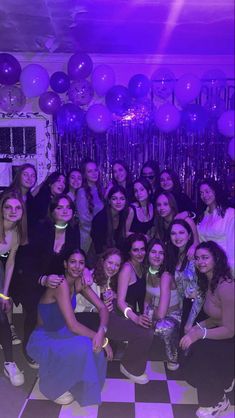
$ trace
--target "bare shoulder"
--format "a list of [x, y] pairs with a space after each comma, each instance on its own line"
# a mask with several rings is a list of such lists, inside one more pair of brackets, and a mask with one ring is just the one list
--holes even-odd
[[127, 262], [125, 263], [124, 263], [121, 269], [120, 273], [124, 273], [128, 274], [132, 272], [132, 270], [133, 270], [131, 265], [129, 265], [131, 264]]
[[169, 272], [165, 271], [161, 276], [161, 277], [160, 281], [161, 285], [171, 285], [173, 282], [173, 278], [171, 274]]

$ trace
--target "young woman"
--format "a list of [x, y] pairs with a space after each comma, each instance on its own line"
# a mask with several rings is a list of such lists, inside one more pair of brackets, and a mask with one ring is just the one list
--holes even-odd
[[195, 211], [193, 203], [191, 199], [184, 193], [182, 191], [179, 178], [175, 172], [173, 170], [169, 169], [164, 169], [160, 174], [160, 190], [170, 192], [174, 195], [177, 205], [179, 212], [190, 211], [188, 212], [193, 212]]
[[16, 252], [20, 244], [24, 244], [27, 239], [26, 225], [24, 204], [19, 195], [13, 191], [8, 191], [1, 196], [0, 205], [0, 293], [0, 343], [2, 346], [5, 360], [4, 365], [4, 373], [10, 380], [14, 386], [18, 386], [24, 383], [24, 376], [13, 361], [12, 344], [17, 342], [11, 337], [15, 335], [14, 325], [8, 323], [7, 312], [11, 310], [11, 305], [9, 295], [9, 290], [14, 268]]
[[166, 251], [163, 243], [157, 239], [153, 239], [149, 244], [147, 252], [148, 266], [145, 302], [145, 312], [148, 313], [152, 308], [155, 334], [160, 336], [163, 340], [165, 344], [165, 348], [167, 359], [167, 368], [170, 370], [177, 370], [179, 366], [178, 361], [178, 355], [179, 333], [181, 317], [181, 313], [179, 303], [179, 298], [178, 293], [174, 279], [170, 273], [166, 271]]
[[185, 366], [185, 378], [192, 385], [197, 388], [200, 408], [196, 412], [197, 417], [211, 418], [220, 416], [229, 406], [229, 392], [233, 390], [231, 385], [234, 375], [234, 283], [225, 253], [214, 241], [208, 241], [198, 245], [195, 255], [195, 262], [201, 291], [205, 294], [205, 300], [204, 309], [209, 318], [204, 321], [198, 323], [181, 339], [180, 344], [183, 350], [187, 350], [191, 346], [192, 355], [187, 358], [187, 362]]
[[153, 232], [154, 220], [154, 212], [153, 205], [151, 202], [152, 190], [150, 185], [148, 181], [140, 178], [133, 183], [134, 190], [135, 202], [130, 206], [128, 215], [126, 223], [126, 234], [127, 236], [133, 233], [141, 233], [145, 235], [148, 240], [151, 238]]
[[73, 202], [76, 202], [77, 193], [78, 191], [82, 186], [82, 174], [80, 170], [78, 169], [71, 169], [67, 176], [67, 187], [68, 191], [67, 195], [70, 197]]
[[109, 247], [114, 247], [121, 248], [125, 237], [125, 232], [126, 220], [128, 212], [127, 204], [126, 195], [125, 189], [121, 186], [113, 186], [110, 190], [107, 197], [107, 202], [102, 210], [96, 214], [92, 221], [91, 234], [92, 239], [95, 249], [96, 254], [100, 254]]
[[148, 161], [144, 163], [141, 169], [140, 177], [144, 178], [148, 180], [151, 186], [153, 194], [153, 196], [155, 196], [159, 188], [159, 176], [160, 172], [158, 163], [156, 161], [152, 160], [148, 160]]
[[131, 177], [129, 169], [125, 162], [121, 160], [115, 160], [112, 165], [112, 180], [109, 184], [106, 191], [105, 196], [106, 198], [112, 186], [121, 186], [125, 189], [128, 202], [130, 203], [132, 202], [134, 198], [133, 193], [133, 186]]
[[[112, 351], [105, 336], [105, 331], [108, 321], [108, 312], [105, 306], [90, 287], [83, 288], [82, 282], [85, 266], [85, 256], [82, 250], [72, 250], [64, 260], [65, 274], [60, 285], [55, 288], [48, 288], [41, 299], [38, 308], [39, 319], [38, 326], [31, 336], [27, 346], [28, 354], [34, 358], [39, 364], [39, 371], [40, 375], [39, 386], [42, 393], [48, 398], [59, 404], [68, 404], [75, 400], [82, 406], [101, 403], [101, 391], [106, 377], [106, 363], [103, 348], [106, 352], [108, 359], [112, 359]], [[76, 304], [76, 296], [79, 292], [97, 307], [100, 318], [100, 326], [96, 333], [77, 321], [73, 312]]]
[[168, 247], [168, 260], [167, 258], [169, 272], [174, 276], [179, 295], [180, 305], [182, 312], [181, 332], [188, 332], [192, 327], [202, 307], [204, 300], [203, 296], [200, 291], [196, 274], [194, 260], [189, 260], [187, 254], [189, 249], [193, 243], [193, 233], [191, 227], [185, 220], [175, 219], [169, 227], [170, 241]]
[[89, 160], [82, 164], [82, 170], [83, 178], [84, 182], [82, 187], [78, 190], [76, 202], [76, 208], [79, 219], [81, 236], [81, 247], [87, 254], [91, 246], [91, 236], [90, 236], [92, 221], [94, 217], [98, 212], [102, 210], [104, 206], [103, 199], [103, 193], [99, 178], [99, 170], [96, 163], [91, 160]]
[[199, 186], [200, 197], [201, 201], [206, 205], [206, 209], [199, 218], [197, 226], [198, 233], [200, 242], [205, 241], [212, 240], [222, 247], [227, 256], [230, 267], [234, 272], [234, 259], [235, 247], [234, 243], [235, 237], [235, 209], [228, 206], [226, 197], [222, 191], [218, 183], [211, 179], [204, 179]]

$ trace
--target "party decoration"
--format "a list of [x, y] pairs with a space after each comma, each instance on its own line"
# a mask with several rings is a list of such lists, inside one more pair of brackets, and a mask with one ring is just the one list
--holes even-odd
[[69, 98], [74, 104], [79, 105], [84, 105], [89, 104], [94, 94], [94, 90], [91, 84], [88, 80], [80, 80], [72, 83], [68, 91], [68, 96]]
[[235, 160], [235, 139], [234, 137], [229, 140], [228, 149], [228, 154], [232, 160]]
[[202, 79], [202, 84], [212, 89], [217, 88], [225, 87], [227, 83], [225, 74], [222, 70], [218, 69], [213, 69], [206, 71], [202, 76], [201, 81]]
[[213, 120], [219, 118], [224, 111], [225, 111], [226, 105], [225, 100], [221, 99], [219, 96], [214, 94], [215, 95], [210, 96], [204, 106], [207, 111], [208, 111], [209, 115], [209, 117]]
[[229, 100], [230, 109], [233, 110], [235, 109], [235, 94], [233, 93]]
[[39, 106], [40, 108], [44, 113], [54, 115], [59, 109], [61, 105], [61, 100], [58, 94], [54, 92], [49, 91], [42, 94], [39, 99]]
[[130, 105], [131, 101], [131, 99], [127, 88], [121, 85], [115, 85], [108, 91], [105, 97], [106, 104], [108, 108], [111, 112], [118, 114], [116, 115], [121, 115], [126, 111], [127, 111]]
[[219, 132], [225, 136], [228, 137], [233, 137], [235, 133], [234, 130], [234, 125], [235, 111], [233, 110], [229, 110], [225, 112], [220, 116], [220, 117], [217, 124]]
[[0, 108], [4, 111], [8, 113], [13, 113], [22, 111], [26, 103], [26, 98], [22, 91], [19, 87], [13, 86], [2, 86], [0, 89]]
[[46, 91], [49, 85], [49, 76], [47, 71], [45, 68], [38, 64], [30, 64], [23, 68], [23, 69], [20, 76], [20, 81], [22, 89], [26, 97], [35, 97], [39, 96]]
[[174, 89], [175, 95], [180, 104], [183, 105], [189, 103], [197, 98], [200, 92], [201, 88], [201, 83], [199, 79], [195, 75], [191, 74], [185, 74], [179, 78], [176, 83]]
[[98, 65], [94, 70], [92, 74], [91, 81], [92, 79], [92, 84], [97, 95], [100, 96], [104, 96], [110, 88], [114, 86], [115, 82], [115, 75], [114, 71], [111, 66], [105, 65]]
[[76, 53], [71, 56], [68, 62], [68, 73], [69, 77], [73, 80], [79, 80], [87, 78], [91, 73], [93, 68], [93, 63], [89, 55], [84, 53]]
[[53, 73], [50, 78], [50, 85], [52, 89], [53, 90], [57, 93], [64, 93], [68, 90], [70, 85], [70, 81], [69, 77], [66, 73], [61, 71], [56, 71], [58, 72]]
[[151, 78], [152, 84], [153, 94], [162, 99], [166, 99], [172, 94], [176, 80], [175, 75], [169, 69], [165, 68], [159, 68], [158, 70], [154, 71]]
[[91, 106], [90, 106], [86, 114], [86, 119], [88, 127], [93, 131], [97, 133], [101, 133], [106, 131], [110, 126], [112, 122], [112, 121], [111, 115], [107, 107], [102, 104], [95, 104]]
[[84, 112], [77, 106], [71, 103], [67, 103], [63, 105], [62, 105], [58, 111], [56, 117], [57, 121], [58, 131], [62, 135], [67, 132], [79, 131], [82, 127], [84, 118]]
[[154, 118], [156, 125], [159, 129], [161, 131], [167, 133], [171, 132], [178, 128], [178, 127], [180, 123], [181, 115], [179, 110], [173, 105], [169, 103], [166, 103], [162, 105], [154, 112]]
[[207, 125], [208, 121], [208, 114], [205, 108], [197, 104], [189, 104], [183, 109], [182, 114], [182, 124], [188, 133], [189, 132], [199, 132], [205, 129]]
[[146, 96], [148, 93], [150, 89], [150, 81], [147, 76], [146, 76], [143, 74], [136, 74], [130, 78], [128, 85], [128, 89], [131, 97], [137, 98], [141, 98]]
[[18, 61], [13, 55], [6, 53], [0, 53], [0, 84], [7, 85], [12, 85], [18, 82], [20, 77], [21, 69], [20, 63]]

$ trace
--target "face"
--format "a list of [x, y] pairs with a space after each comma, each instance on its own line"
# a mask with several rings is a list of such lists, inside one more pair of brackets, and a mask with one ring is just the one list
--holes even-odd
[[121, 265], [121, 258], [118, 254], [114, 254], [109, 256], [104, 260], [103, 267], [104, 267], [104, 271], [107, 277], [111, 277], [118, 273], [119, 270]]
[[215, 194], [213, 190], [206, 184], [202, 184], [200, 187], [200, 196], [202, 200], [207, 206], [212, 204], [215, 203]]
[[127, 173], [124, 167], [120, 164], [116, 163], [113, 167], [113, 175], [115, 180], [119, 183], [121, 183], [125, 181], [127, 176]]
[[65, 223], [71, 220], [73, 215], [73, 211], [70, 207], [70, 205], [69, 201], [65, 198], [61, 198], [58, 203], [57, 207], [54, 209], [53, 214], [54, 219], [56, 223]]
[[143, 241], [135, 241], [132, 245], [130, 252], [130, 256], [131, 260], [139, 263], [143, 262], [143, 261], [145, 257], [146, 252], [145, 245]]
[[163, 190], [170, 191], [172, 190], [174, 186], [171, 176], [166, 172], [165, 172], [161, 174], [160, 179], [160, 186], [161, 186]]
[[65, 188], [65, 177], [62, 175], [60, 175], [56, 181], [50, 186], [52, 195], [54, 196], [59, 195], [63, 193]]
[[190, 234], [188, 232], [185, 227], [179, 224], [174, 224], [171, 229], [170, 236], [172, 244], [179, 248], [183, 249], [187, 244], [190, 238]]
[[69, 180], [69, 186], [71, 186], [74, 190], [78, 190], [82, 185], [82, 176], [80, 172], [78, 171], [74, 171], [70, 173]]
[[144, 186], [140, 183], [139, 184], [138, 182], [134, 184], [134, 195], [136, 199], [138, 202], [142, 202], [146, 200], [149, 196], [148, 192]]
[[24, 169], [21, 174], [21, 186], [27, 189], [30, 189], [35, 185], [36, 181], [36, 174], [33, 168], [29, 167], [25, 169]]
[[213, 256], [212, 255], [209, 250], [204, 248], [201, 248], [197, 250], [195, 254], [195, 263], [196, 267], [200, 272], [205, 274], [207, 275], [211, 273], [213, 273], [214, 265], [215, 265]]
[[169, 204], [168, 198], [164, 195], [159, 195], [158, 199], [157, 197], [156, 205], [157, 211], [160, 216], [164, 218], [170, 215], [171, 213], [171, 208]]
[[150, 183], [152, 185], [154, 184], [155, 180], [155, 174], [153, 170], [151, 169], [153, 168], [148, 167], [144, 167], [142, 171], [142, 177], [146, 178]]
[[120, 192], [117, 192], [113, 194], [110, 199], [110, 205], [112, 209], [119, 212], [123, 210], [126, 204], [126, 199], [124, 195]]
[[88, 182], [95, 183], [98, 181], [99, 175], [99, 170], [96, 164], [91, 162], [86, 165], [85, 176]]
[[3, 219], [6, 221], [11, 222], [15, 222], [19, 221], [22, 217], [23, 213], [23, 209], [21, 203], [18, 199], [12, 198], [10, 198], [6, 200], [3, 205]]
[[149, 253], [149, 262], [151, 266], [157, 268], [161, 266], [164, 260], [164, 251], [161, 245], [159, 244], [154, 244], [152, 248]]
[[83, 255], [79, 253], [73, 253], [69, 258], [67, 262], [64, 262], [65, 269], [66, 269], [68, 274], [75, 279], [81, 276], [82, 272], [84, 271], [85, 265], [85, 260]]

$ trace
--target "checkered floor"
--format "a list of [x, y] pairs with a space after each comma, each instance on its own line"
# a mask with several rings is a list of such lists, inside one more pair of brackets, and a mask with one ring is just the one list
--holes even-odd
[[[102, 404], [99, 406], [93, 406], [81, 408], [75, 401], [68, 406], [59, 406], [48, 400], [40, 393], [37, 380], [29, 396], [20, 413], [19, 418], [70, 418], [74, 417], [101, 418], [194, 418], [198, 405], [197, 393], [195, 389], [182, 380], [181, 372], [180, 370], [173, 372], [166, 370], [165, 363], [161, 361], [149, 361], [147, 367], [147, 372], [150, 378], [150, 382], [145, 385], [134, 384], [123, 376], [118, 369], [120, 364], [117, 360], [108, 364], [107, 378], [102, 393]], [[232, 407], [222, 415], [227, 418], [234, 418], [234, 408]]]

